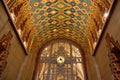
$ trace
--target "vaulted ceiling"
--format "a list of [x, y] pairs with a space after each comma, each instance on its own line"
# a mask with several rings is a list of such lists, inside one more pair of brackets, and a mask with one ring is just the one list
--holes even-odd
[[[50, 41], [56, 39], [66, 39], [77, 43], [77, 44], [81, 46], [81, 47], [85, 53], [91, 53], [94, 49], [94, 42], [95, 44], [98, 40], [100, 35], [100, 32], [103, 28], [106, 18], [104, 15], [104, 13], [108, 12], [111, 4], [112, 4], [112, 0], [12, 0], [10, 1], [12, 2], [8, 2], [6, 1], [10, 10], [11, 15], [15, 24], [16, 24], [16, 28], [22, 39], [26, 44], [28, 50], [32, 50], [33, 49], [36, 53], [40, 48], [41, 46]], [[13, 2], [14, 2], [13, 6], [11, 6], [7, 3], [12, 3]]]

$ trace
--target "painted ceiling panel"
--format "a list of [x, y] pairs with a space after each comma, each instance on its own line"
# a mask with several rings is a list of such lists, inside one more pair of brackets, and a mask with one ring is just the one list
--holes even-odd
[[[89, 53], [93, 51], [93, 45], [95, 41], [96, 43], [99, 37], [98, 32], [103, 29], [104, 22], [106, 22], [103, 19], [103, 15], [106, 11], [108, 12], [110, 5], [112, 1], [113, 0], [18, 0], [13, 6], [10, 10], [12, 14], [13, 12], [15, 16], [15, 8], [19, 8], [21, 9], [17, 9], [18, 13], [15, 17], [15, 21], [17, 29], [21, 31], [21, 38], [25, 41], [27, 42], [27, 49], [30, 50], [34, 47], [35, 47], [37, 51], [42, 45], [51, 40], [56, 39], [68, 39], [73, 41], [80, 45], [84, 51], [84, 52]], [[20, 7], [17, 6], [19, 5]]]

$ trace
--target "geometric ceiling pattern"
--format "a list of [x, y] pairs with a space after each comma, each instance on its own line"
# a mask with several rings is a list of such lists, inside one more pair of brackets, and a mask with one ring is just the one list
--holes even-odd
[[[85, 53], [89, 53], [93, 51], [93, 43], [97, 41], [99, 37], [98, 33], [100, 29], [102, 29], [104, 24], [103, 17], [103, 13], [110, 8], [107, 2], [108, 0], [107, 1], [101, 0], [18, 0], [14, 6], [12, 7], [13, 11], [10, 12], [13, 12], [16, 17], [15, 23], [18, 30], [19, 28], [22, 32], [21, 39], [22, 37], [23, 41], [27, 41], [28, 47], [29, 51], [30, 50], [34, 47], [34, 48], [36, 51], [47, 42], [54, 39], [67, 39], [75, 42], [79, 45], [81, 46]], [[20, 6], [18, 11], [17, 12], [14, 11], [15, 7], [19, 5]], [[17, 13], [18, 12], [18, 14], [15, 14], [15, 13]]]
[[37, 32], [35, 37], [34, 40], [36, 42], [40, 43], [39, 45], [45, 41], [50, 39], [63, 38], [72, 39], [72, 40], [82, 44], [85, 48], [89, 48], [89, 45], [87, 37], [89, 36], [90, 37], [89, 35], [86, 35], [87, 28], [86, 27], [88, 22], [87, 21], [89, 17], [90, 7], [88, 7], [92, 5], [91, 1], [84, 2], [76, 1], [62, 0], [56, 0], [46, 1], [48, 0], [40, 1], [35, 1], [31, 0], [29, 3], [29, 4], [31, 8], [30, 10], [33, 20], [34, 18], [33, 25], [37, 27], [36, 28]]

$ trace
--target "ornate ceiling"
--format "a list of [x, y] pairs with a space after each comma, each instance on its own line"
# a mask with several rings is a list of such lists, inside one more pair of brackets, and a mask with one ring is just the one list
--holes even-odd
[[[47, 42], [52, 40], [55, 39], [65, 39], [70, 40], [75, 42], [79, 45], [81, 46], [85, 53], [89, 53], [93, 51], [94, 49], [94, 45], [93, 45], [98, 39], [100, 35], [99, 32], [100, 31], [104, 28], [103, 27], [105, 20], [103, 14], [106, 12], [108, 12], [109, 8], [112, 3], [112, 0], [16, 0], [16, 1], [12, 7], [9, 7], [12, 17], [16, 25], [16, 27], [23, 41], [26, 42], [27, 46], [27, 49], [30, 50], [34, 47], [34, 51], [36, 51], [37, 52], [40, 48], [42, 46]], [[11, 0], [13, 1], [15, 0]]]

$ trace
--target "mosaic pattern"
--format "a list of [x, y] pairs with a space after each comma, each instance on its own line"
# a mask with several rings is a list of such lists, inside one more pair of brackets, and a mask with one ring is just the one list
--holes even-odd
[[[46, 0], [42, 1], [42, 0], [38, 2], [34, 1], [31, 0], [29, 3], [31, 7], [31, 13], [32, 15], [33, 13], [32, 18], [34, 18], [33, 24], [34, 23], [35, 23], [36, 29], [37, 31], [38, 29], [38, 33], [36, 33], [36, 36], [34, 40], [35, 41], [39, 43], [38, 46], [42, 43], [47, 42], [47, 40], [59, 38], [66, 38], [79, 43], [83, 43], [82, 44], [80, 44], [84, 46], [81, 47], [89, 48], [89, 44], [86, 33], [86, 27], [88, 22], [87, 21], [89, 17], [90, 11], [90, 6], [92, 6], [92, 5], [91, 1], [84, 1], [82, 2], [78, 1], [78, 2], [66, 0], [54, 0], [48, 1]], [[34, 45], [37, 46], [37, 45], [38, 44]], [[85, 45], [83, 45], [83, 44], [87, 44]]]
[[[105, 10], [105, 8], [110, 7], [105, 4], [104, 0], [103, 1], [97, 0], [25, 0], [25, 2], [21, 2], [23, 6], [19, 11], [19, 14], [18, 14], [16, 23], [18, 30], [20, 27], [23, 32], [22, 39], [25, 40], [27, 39], [25, 38], [29, 38], [28, 41], [28, 49], [32, 49], [32, 47], [38, 48], [48, 41], [52, 40], [53, 39], [60, 39], [58, 38], [68, 39], [77, 42], [83, 49], [86, 53], [91, 53], [89, 52], [93, 50], [93, 42], [97, 41], [98, 37], [97, 33], [102, 27], [104, 22], [102, 20], [102, 15]], [[18, 5], [19, 4], [15, 4], [14, 6]], [[24, 23], [24, 25], [20, 25]]]

